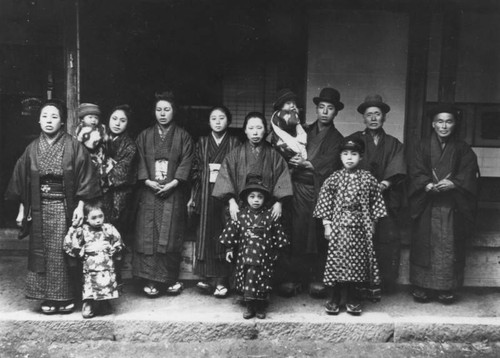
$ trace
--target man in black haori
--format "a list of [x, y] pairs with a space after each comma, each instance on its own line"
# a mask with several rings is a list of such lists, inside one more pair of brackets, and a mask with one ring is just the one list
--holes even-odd
[[343, 137], [333, 124], [334, 119], [340, 110], [344, 109], [344, 104], [340, 100], [340, 93], [334, 88], [323, 88], [318, 97], [314, 97], [313, 101], [316, 106], [317, 120], [306, 129], [307, 135], [307, 160], [298, 155], [289, 160], [289, 164], [292, 169], [293, 197], [290, 210], [291, 247], [288, 255], [283, 255], [279, 263], [278, 274], [281, 282], [278, 292], [283, 295], [290, 296], [299, 292], [303, 285], [308, 285], [309, 293], [314, 296], [322, 296], [326, 293], [322, 280], [323, 272], [326, 260], [327, 244], [323, 237], [321, 221], [312, 217], [313, 212], [319, 192], [324, 181], [333, 171], [341, 168], [339, 156], [339, 149]]
[[465, 258], [465, 244], [471, 237], [477, 201], [478, 164], [476, 155], [468, 144], [457, 137], [458, 117], [457, 109], [449, 104], [440, 104], [431, 111], [433, 133], [418, 146], [414, 162], [410, 168], [410, 183], [409, 196], [411, 213], [413, 221], [413, 234], [410, 258], [410, 282], [414, 285], [413, 296], [417, 302], [426, 302], [434, 298], [443, 303], [452, 303], [456, 298], [454, 291], [463, 285]]
[[[363, 141], [365, 145], [365, 151], [363, 159], [360, 164], [360, 168], [370, 171], [379, 183], [387, 210], [388, 216], [381, 218], [377, 223], [374, 238], [375, 249], [381, 273], [382, 283], [386, 292], [394, 287], [398, 276], [400, 259], [400, 230], [398, 224], [398, 214], [402, 205], [403, 193], [403, 182], [407, 173], [403, 144], [396, 138], [386, 133], [383, 128], [387, 114], [390, 110], [390, 106], [383, 102], [382, 96], [378, 95], [367, 96], [364, 102], [358, 106], [357, 110], [362, 115], [365, 126], [365, 130], [353, 133], [349, 138]], [[372, 287], [365, 291], [366, 297], [375, 301], [380, 300], [382, 290], [378, 287]]]

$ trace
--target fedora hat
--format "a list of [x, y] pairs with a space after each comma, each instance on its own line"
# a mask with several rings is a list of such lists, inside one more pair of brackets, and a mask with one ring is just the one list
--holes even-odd
[[326, 102], [330, 103], [334, 105], [337, 111], [341, 111], [344, 107], [344, 103], [340, 102], [340, 95], [339, 91], [333, 88], [331, 88], [327, 87], [322, 89], [318, 97], [313, 97], [313, 102], [317, 105], [321, 102]]
[[434, 106], [428, 110], [428, 114], [431, 119], [436, 115], [440, 113], [447, 113], [451, 114], [455, 117], [455, 121], [459, 119], [459, 109], [452, 104], [450, 103], [439, 103], [435, 106]]
[[240, 199], [244, 201], [245, 201], [248, 194], [252, 191], [258, 191], [263, 193], [267, 200], [268, 196], [269, 198], [270, 193], [268, 188], [263, 184], [262, 177], [261, 175], [249, 173], [247, 176], [246, 180], [246, 184], [244, 188], [240, 193]]
[[384, 103], [382, 97], [378, 94], [373, 94], [375, 95], [370, 95], [366, 97], [363, 103], [358, 106], [357, 110], [360, 114], [364, 114], [365, 110], [370, 107], [375, 107], [380, 108], [381, 111], [385, 114], [389, 112], [390, 111], [390, 107], [388, 104]]
[[292, 91], [288, 88], [284, 88], [284, 89], [279, 90], [276, 95], [276, 98], [273, 104], [274, 111], [275, 110], [280, 110], [285, 103], [289, 101], [296, 101], [297, 97], [297, 95]]

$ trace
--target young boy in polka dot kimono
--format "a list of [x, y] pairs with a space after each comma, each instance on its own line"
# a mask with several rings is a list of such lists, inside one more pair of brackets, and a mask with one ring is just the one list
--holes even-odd
[[338, 314], [340, 310], [341, 293], [344, 288], [347, 292], [346, 305], [347, 312], [353, 315], [359, 315], [362, 311], [361, 305], [356, 298], [356, 286], [365, 283], [380, 284], [380, 276], [372, 240], [375, 224], [378, 219], [387, 215], [385, 206], [377, 180], [370, 173], [357, 167], [362, 157], [364, 150], [364, 143], [357, 140], [347, 139], [342, 143], [340, 157], [343, 164], [343, 169], [336, 171], [323, 183], [313, 216], [323, 220], [325, 239], [329, 241], [327, 260], [324, 275], [324, 283], [328, 291], [328, 299], [325, 309], [328, 314]]
[[266, 318], [266, 308], [268, 296], [271, 290], [272, 277], [279, 250], [289, 244], [280, 222], [272, 219], [272, 210], [266, 205], [270, 197], [269, 190], [263, 185], [261, 176], [249, 174], [247, 178], [246, 185], [240, 194], [241, 200], [248, 205], [240, 210], [236, 221], [232, 220], [228, 222], [220, 237], [220, 242], [227, 247], [226, 260], [232, 262], [236, 254], [236, 290], [243, 294], [246, 305], [246, 309], [242, 316], [246, 319], [256, 316], [260, 319]]

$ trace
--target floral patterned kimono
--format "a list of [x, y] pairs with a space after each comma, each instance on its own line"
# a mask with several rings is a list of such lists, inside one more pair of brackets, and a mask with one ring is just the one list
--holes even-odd
[[340, 282], [367, 282], [374, 284], [380, 284], [380, 275], [372, 241], [374, 224], [376, 220], [387, 215], [385, 205], [377, 181], [368, 171], [357, 169], [353, 171], [342, 169], [333, 173], [323, 184], [313, 216], [324, 220], [332, 224], [332, 235], [329, 241], [328, 254], [324, 276], [324, 284], [331, 287]]
[[123, 244], [120, 234], [113, 225], [105, 223], [101, 228], [95, 229], [86, 224], [77, 228], [71, 227], [66, 236], [64, 242], [64, 249], [67, 254], [74, 257], [81, 257], [83, 261], [83, 266], [84, 282], [82, 295], [82, 299], [103, 300], [115, 299], [119, 296], [114, 263], [112, 258], [115, 254], [123, 249]]
[[[281, 223], [273, 220], [271, 216], [271, 209], [264, 209], [254, 210], [248, 207], [246, 207], [239, 212], [237, 221], [232, 220], [227, 224], [220, 237], [220, 242], [227, 247], [231, 248], [234, 252], [238, 251], [236, 262], [236, 290], [243, 293], [245, 300], [262, 299], [266, 299], [268, 294], [272, 289], [271, 282], [276, 260], [278, 256], [278, 250], [290, 244], [283, 230]], [[254, 239], [249, 235], [252, 232], [260, 238]]]

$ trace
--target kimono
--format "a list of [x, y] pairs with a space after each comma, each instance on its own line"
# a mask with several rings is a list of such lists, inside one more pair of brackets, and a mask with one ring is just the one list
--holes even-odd
[[229, 274], [228, 266], [224, 258], [225, 249], [218, 243], [218, 239], [224, 227], [226, 220], [226, 207], [222, 202], [211, 196], [217, 175], [221, 164], [226, 155], [239, 145], [240, 141], [226, 132], [220, 144], [217, 144], [212, 134], [206, 137], [201, 137], [196, 147], [192, 171], [192, 195], [195, 205], [195, 210], [200, 217], [199, 230], [198, 228], [196, 247], [196, 257], [194, 273], [200, 276], [209, 277], [227, 277]]
[[109, 189], [104, 196], [104, 202], [106, 209], [106, 217], [109, 222], [118, 228], [120, 232], [124, 233], [128, 232], [129, 224], [132, 218], [130, 209], [132, 190], [136, 182], [137, 170], [137, 146], [127, 133], [123, 133], [109, 141], [109, 159], [112, 163], [111, 168], [107, 175], [109, 185]]
[[[445, 290], [452, 290], [460, 287], [463, 283], [463, 274], [465, 263], [465, 244], [471, 237], [477, 202], [477, 184], [479, 171], [476, 156], [468, 144], [461, 140], [452, 137], [448, 139], [443, 148], [437, 135], [433, 133], [429, 138], [423, 141], [417, 150], [414, 163], [410, 168], [410, 177], [409, 200], [413, 226], [413, 234], [410, 255], [410, 282], [415, 285], [426, 289]], [[436, 183], [445, 178], [449, 179], [455, 184], [455, 188], [448, 191], [436, 193], [430, 191], [426, 193], [425, 188], [429, 183]]]
[[274, 150], [269, 143], [264, 141], [254, 150], [248, 141], [230, 152], [223, 161], [212, 194], [215, 197], [225, 202], [232, 198], [238, 199], [239, 193], [244, 189], [246, 182], [246, 178], [248, 174], [258, 174], [262, 176], [263, 185], [270, 189], [271, 197], [275, 200], [280, 200], [293, 194], [291, 181], [289, 171], [286, 163], [279, 153]]
[[[133, 276], [161, 283], [172, 283], [178, 278], [184, 239], [184, 231], [186, 224], [186, 206], [188, 199], [188, 191], [187, 182], [191, 169], [194, 147], [191, 137], [186, 131], [172, 122], [161, 136], [159, 126], [155, 125], [141, 132], [136, 140], [138, 155], [138, 171], [137, 180], [143, 182], [138, 193], [139, 201], [136, 222], [133, 262]], [[170, 182], [175, 179], [180, 182], [165, 198], [157, 197], [154, 192], [143, 183], [147, 179], [155, 180], [161, 184]]]
[[84, 280], [83, 284], [82, 297], [83, 300], [105, 300], [114, 299], [119, 297], [118, 287], [113, 259], [114, 255], [123, 249], [123, 244], [120, 234], [113, 225], [106, 223], [98, 230], [91, 227], [87, 224], [77, 228], [71, 226], [64, 240], [64, 251], [69, 255], [73, 257], [81, 258], [83, 263], [83, 276]]
[[64, 237], [71, 223], [73, 213], [80, 200], [90, 200], [102, 194], [88, 153], [81, 144], [64, 131], [60, 131], [52, 143], [49, 143], [43, 133], [28, 146], [22, 156], [18, 159], [6, 192], [6, 199], [16, 200], [22, 203], [25, 209], [25, 217], [30, 211], [32, 219], [28, 257], [28, 274], [26, 283], [27, 297], [46, 300], [63, 301], [73, 299], [73, 281], [70, 277], [69, 267], [77, 263], [73, 260], [67, 260], [62, 249]]
[[386, 208], [376, 179], [367, 171], [359, 169], [352, 171], [343, 169], [333, 173], [323, 184], [313, 216], [332, 224], [332, 233], [328, 243], [328, 252], [323, 281], [326, 286], [333, 286], [337, 283], [353, 282], [360, 283], [380, 284], [380, 275], [373, 245], [373, 226], [376, 220], [386, 215]]
[[375, 249], [382, 277], [384, 282], [395, 283], [399, 273], [400, 251], [400, 231], [398, 225], [398, 213], [402, 205], [404, 192], [403, 184], [407, 171], [404, 155], [404, 148], [402, 143], [394, 137], [386, 134], [384, 130], [380, 129], [377, 133], [378, 137], [377, 143], [368, 130], [357, 132], [348, 137], [365, 142], [365, 152], [358, 168], [368, 170], [379, 182], [386, 180], [391, 183], [390, 187], [382, 193], [387, 210], [388, 215], [377, 222], [374, 237]]
[[307, 145], [308, 159], [312, 164], [314, 169], [297, 168], [293, 170], [292, 175], [293, 190], [294, 194], [290, 208], [284, 215], [290, 223], [291, 249], [290, 255], [283, 257], [279, 264], [284, 280], [289, 282], [310, 281], [320, 280], [324, 266], [327, 248], [322, 233], [322, 224], [312, 216], [319, 192], [324, 180], [336, 170], [341, 168], [339, 149], [343, 137], [333, 124], [328, 128], [320, 132], [316, 121], [306, 129], [307, 135]]
[[110, 163], [108, 159], [107, 146], [108, 138], [106, 127], [102, 124], [95, 126], [88, 126], [81, 122], [80, 121], [75, 130], [75, 138], [85, 146], [89, 152], [93, 164], [99, 177], [100, 184], [103, 191], [107, 191], [109, 185], [107, 178], [108, 167]]
[[[274, 221], [271, 216], [272, 210], [263, 208], [255, 210], [245, 206], [238, 214], [238, 220], [234, 221], [230, 220], [227, 224], [220, 237], [220, 242], [234, 252], [238, 252], [236, 259], [236, 291], [243, 293], [244, 300], [263, 300], [267, 298], [272, 289], [272, 279], [275, 263], [277, 259], [279, 250], [289, 244], [288, 240], [279, 221]], [[257, 236], [258, 237], [252, 237], [251, 233]]]

